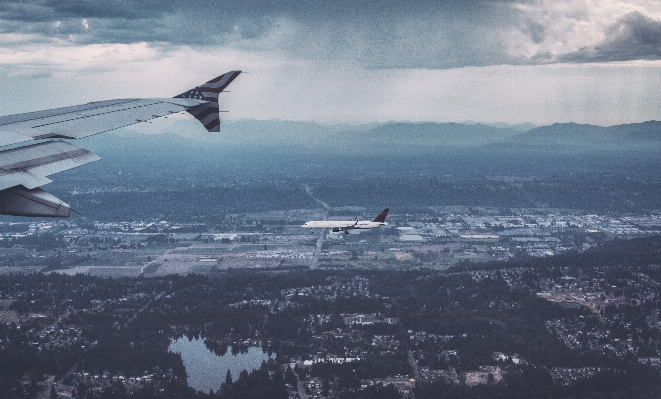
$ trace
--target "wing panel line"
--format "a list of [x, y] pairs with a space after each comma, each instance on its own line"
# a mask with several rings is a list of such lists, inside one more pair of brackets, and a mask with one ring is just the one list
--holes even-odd
[[55, 125], [60, 123], [64, 123], [76, 120], [99, 116], [113, 113], [117, 112], [121, 112], [132, 109], [136, 109], [145, 107], [150, 106], [161, 103], [160, 101], [156, 102], [130, 107], [124, 108], [109, 111], [101, 112], [89, 115], [80, 116], [75, 118], [61, 120], [43, 124], [39, 125], [32, 126], [32, 128], [38, 128], [46, 126]]
[[81, 148], [76, 149], [78, 150], [74, 150], [32, 159], [7, 165], [0, 166], [0, 176], [18, 172], [48, 164], [54, 163], [62, 160], [75, 158], [84, 155], [90, 154], [90, 152]]

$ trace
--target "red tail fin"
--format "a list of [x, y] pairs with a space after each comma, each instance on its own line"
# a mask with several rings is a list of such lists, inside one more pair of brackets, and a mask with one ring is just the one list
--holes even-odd
[[390, 208], [386, 208], [372, 221], [375, 222], [384, 223], [388, 213], [389, 209]]

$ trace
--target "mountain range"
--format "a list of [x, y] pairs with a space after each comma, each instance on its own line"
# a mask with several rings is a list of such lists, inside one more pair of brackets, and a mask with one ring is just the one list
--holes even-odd
[[[141, 147], [134, 140], [144, 141], [147, 148], [175, 146], [179, 149], [186, 148], [200, 148], [227, 151], [244, 148], [249, 148], [282, 154], [293, 153], [316, 153], [350, 155], [388, 153], [398, 154], [422, 152], [426, 153], [458, 149], [486, 151], [562, 151], [566, 152], [621, 151], [661, 151], [661, 121], [651, 121], [605, 127], [585, 124], [565, 123], [522, 129], [522, 125], [497, 125], [454, 123], [421, 123], [397, 122], [374, 125], [325, 125], [312, 122], [244, 120], [223, 122], [220, 133], [207, 133], [192, 121], [179, 119], [160, 126], [156, 125], [153, 130], [166, 133], [155, 135], [137, 135], [135, 131], [125, 129], [116, 133], [97, 136], [89, 140], [93, 148], [99, 143], [105, 148], [114, 147], [129, 152]], [[131, 141], [117, 140], [117, 135], [131, 137]]]

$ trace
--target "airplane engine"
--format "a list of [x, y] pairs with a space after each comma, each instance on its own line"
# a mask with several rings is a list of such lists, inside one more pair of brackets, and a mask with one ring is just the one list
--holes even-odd
[[58, 217], [69, 217], [70, 213], [70, 206], [49, 193], [39, 188], [29, 189], [19, 185], [6, 189], [0, 191], [0, 214], [16, 216]]
[[340, 228], [338, 227], [333, 227], [332, 231], [335, 232], [340, 232]]

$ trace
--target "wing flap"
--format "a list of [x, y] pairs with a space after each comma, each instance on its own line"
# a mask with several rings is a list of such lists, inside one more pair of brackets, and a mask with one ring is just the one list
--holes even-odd
[[50, 141], [0, 152], [0, 190], [19, 185], [32, 189], [51, 182], [47, 176], [90, 163], [101, 159], [100, 157], [84, 149], [63, 141]]
[[3, 190], [0, 190], [0, 214], [18, 216], [43, 217], [69, 217], [71, 211], [70, 206], [49, 193], [39, 188], [31, 189], [27, 189], [21, 185]]

